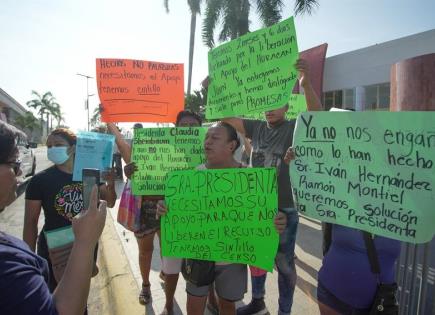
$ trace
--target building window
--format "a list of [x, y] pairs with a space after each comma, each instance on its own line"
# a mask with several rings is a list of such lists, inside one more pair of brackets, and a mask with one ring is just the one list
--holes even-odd
[[329, 110], [330, 108], [334, 106], [334, 92], [328, 92], [324, 93], [324, 104], [325, 110]]
[[343, 98], [343, 108], [346, 109], [355, 109], [355, 96], [354, 89], [346, 89], [342, 92], [344, 93]]
[[378, 88], [379, 92], [379, 95], [378, 108], [381, 109], [389, 108], [390, 104], [390, 84], [388, 83], [383, 83], [385, 84], [380, 84]]
[[388, 109], [390, 101], [390, 83], [383, 83], [381, 84], [371, 85], [365, 87], [365, 101], [366, 103], [365, 110], [377, 110]]
[[332, 91], [323, 93], [323, 104], [325, 108], [325, 110], [329, 110], [331, 107], [342, 108], [343, 108], [343, 90], [335, 90], [337, 91]]

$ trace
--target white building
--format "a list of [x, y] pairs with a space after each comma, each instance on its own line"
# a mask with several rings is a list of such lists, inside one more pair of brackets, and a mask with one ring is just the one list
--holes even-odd
[[326, 58], [324, 71], [323, 90], [323, 103], [328, 110], [330, 107], [347, 108], [352, 108], [356, 110], [369, 110], [388, 109], [390, 101], [390, 70], [392, 65], [400, 61], [421, 55], [435, 53], [435, 29], [428, 31], [397, 39], [349, 52]]

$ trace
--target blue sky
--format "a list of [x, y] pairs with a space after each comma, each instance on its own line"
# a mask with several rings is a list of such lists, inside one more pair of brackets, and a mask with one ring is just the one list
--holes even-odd
[[[165, 13], [162, 0], [95, 0], [91, 1], [79, 0], [1, 0], [0, 21], [0, 87], [23, 105], [31, 98], [31, 90], [42, 92], [51, 91], [60, 103], [68, 125], [76, 130], [86, 128], [86, 114], [84, 107], [86, 92], [86, 80], [75, 73], [82, 73], [95, 76], [95, 58], [129, 58], [169, 62], [183, 62], [187, 70], [190, 23], [190, 13], [185, 0], [170, 0], [170, 14]], [[325, 42], [329, 43], [328, 56], [334, 55], [435, 28], [435, 0], [319, 0], [320, 6], [311, 16], [297, 17], [295, 21], [300, 51]], [[207, 49], [202, 43], [200, 31], [202, 21], [199, 16], [196, 37], [193, 82], [193, 88], [199, 88], [200, 81], [207, 75]], [[251, 14], [251, 31], [261, 27], [253, 8]], [[293, 2], [288, 0], [289, 6], [283, 11], [283, 17], [292, 16]], [[98, 105], [98, 95], [89, 98], [91, 109]], [[96, 81], [90, 80], [90, 94], [96, 93]]]

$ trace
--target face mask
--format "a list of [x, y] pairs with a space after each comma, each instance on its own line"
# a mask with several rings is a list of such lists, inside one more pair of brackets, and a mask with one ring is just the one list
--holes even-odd
[[60, 165], [64, 163], [68, 160], [69, 156], [67, 152], [68, 147], [64, 146], [60, 146], [62, 147], [54, 147], [48, 148], [47, 152], [47, 156], [50, 161], [57, 165]]

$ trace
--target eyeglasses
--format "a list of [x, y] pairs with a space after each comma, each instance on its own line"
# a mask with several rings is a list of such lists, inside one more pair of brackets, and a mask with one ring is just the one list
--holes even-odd
[[16, 176], [19, 174], [21, 166], [21, 160], [17, 160], [15, 161], [9, 161], [3, 164], [5, 164], [10, 165], [13, 169], [14, 172]]

